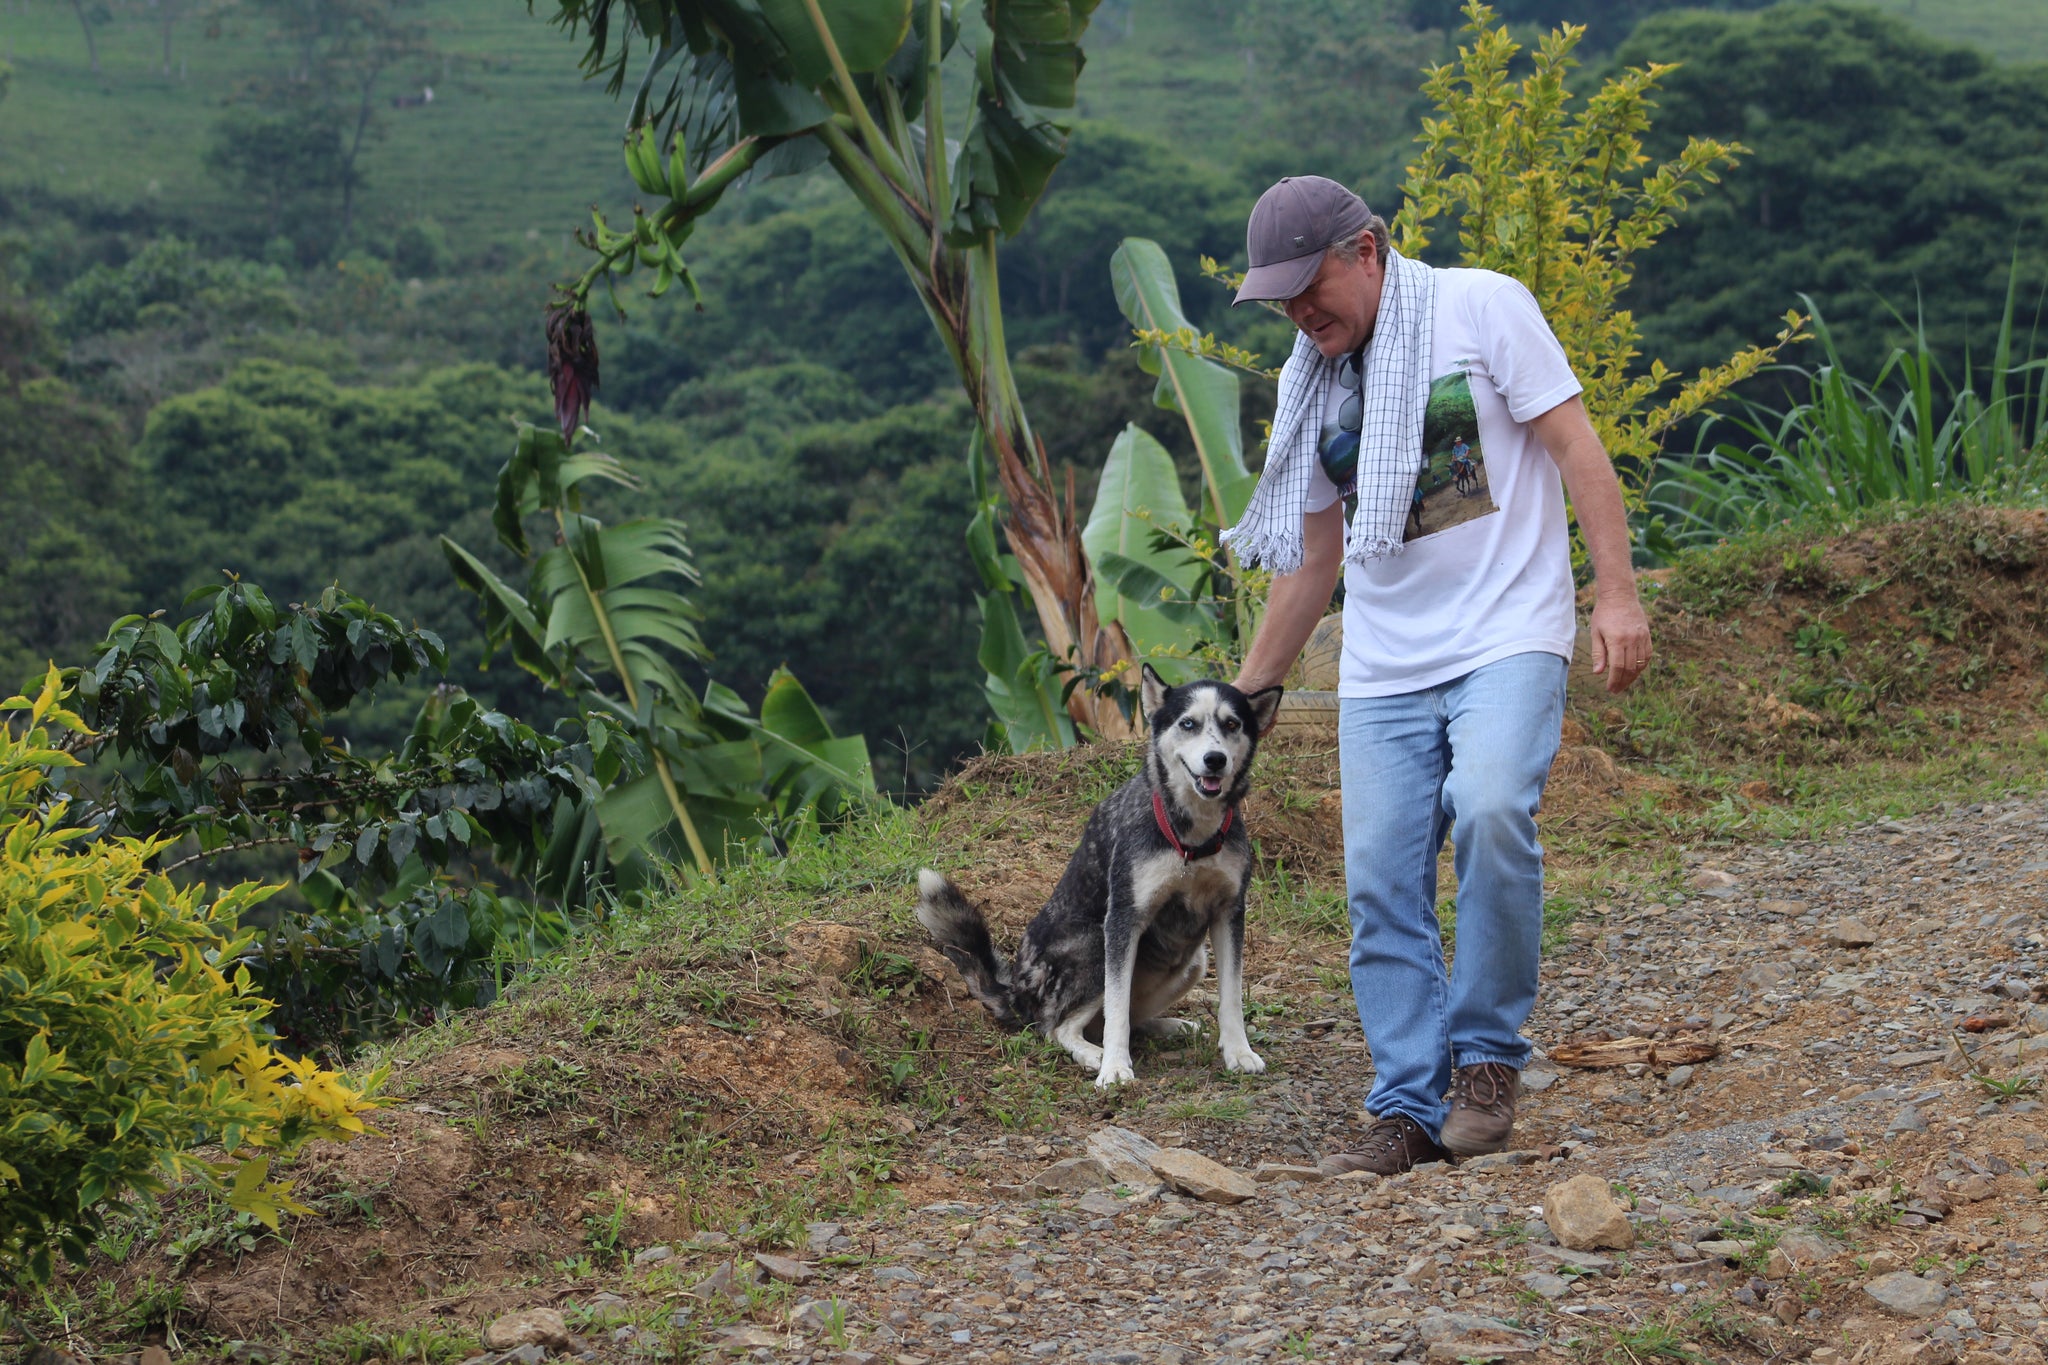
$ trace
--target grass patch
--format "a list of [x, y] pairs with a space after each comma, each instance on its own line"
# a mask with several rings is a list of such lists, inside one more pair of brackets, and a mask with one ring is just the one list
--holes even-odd
[[1181, 1121], [1240, 1122], [1251, 1116], [1251, 1098], [1243, 1095], [1224, 1095], [1173, 1101], [1164, 1106], [1163, 1113], [1169, 1118]]

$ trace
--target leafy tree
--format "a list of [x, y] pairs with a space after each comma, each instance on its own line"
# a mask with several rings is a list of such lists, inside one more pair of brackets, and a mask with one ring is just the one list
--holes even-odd
[[1803, 318], [1790, 312], [1774, 345], [1747, 347], [1657, 399], [1677, 375], [1660, 359], [1640, 367], [1637, 323], [1619, 303], [1641, 255], [1669, 229], [1690, 200], [1745, 148], [1692, 134], [1669, 160], [1652, 166], [1642, 150], [1653, 92], [1671, 69], [1657, 62], [1624, 70], [1575, 105], [1564, 83], [1581, 30], [1555, 29], [1537, 48], [1532, 72], [1515, 86], [1507, 74], [1520, 49], [1484, 2], [1468, 0], [1466, 37], [1458, 63], [1433, 67], [1424, 88], [1442, 117], [1427, 120], [1394, 230], [1403, 251], [1413, 255], [1428, 249], [1435, 220], [1455, 221], [1461, 263], [1514, 275], [1532, 291], [1582, 382], [1593, 425], [1617, 463], [1630, 507], [1641, 511], [1664, 435], [1773, 361], [1780, 347], [1799, 336]]
[[[84, 0], [72, 0], [72, 8], [79, 21], [84, 37], [89, 60], [89, 69], [95, 80], [105, 89], [106, 83], [102, 70], [93, 28], [96, 16], [88, 10]], [[98, 17], [103, 18], [105, 13], [102, 9]]]
[[401, 274], [415, 278], [429, 278], [447, 273], [454, 264], [453, 252], [445, 229], [433, 217], [422, 217], [404, 224], [394, 236], [391, 248], [391, 264]]
[[[1433, 31], [1418, 33], [1404, 23], [1404, 0], [1245, 0], [1233, 28], [1252, 68], [1245, 96], [1264, 144], [1248, 157], [1253, 179], [1262, 186], [1284, 175], [1317, 173], [1359, 186], [1372, 204], [1388, 199], [1399, 180], [1403, 154], [1425, 103], [1416, 90], [1416, 74], [1445, 53], [1442, 35]], [[1158, 239], [1156, 233], [1131, 223], [1127, 235]], [[1172, 250], [1173, 260], [1193, 260], [1193, 254]], [[1451, 26], [1440, 20], [1423, 26], [1433, 30]], [[1226, 258], [1237, 253], [1233, 250], [1212, 253]]]
[[[272, 40], [290, 55], [283, 77], [256, 81], [249, 90], [263, 112], [253, 117], [224, 119], [216, 132], [217, 174], [258, 194], [265, 151], [278, 163], [279, 177], [301, 187], [330, 190], [339, 197], [336, 241], [349, 240], [361, 178], [360, 159], [366, 140], [377, 128], [379, 84], [392, 70], [438, 59], [417, 11], [418, 0], [239, 0], [242, 5], [269, 21]], [[277, 233], [279, 217], [273, 196], [270, 230]], [[288, 128], [283, 120], [294, 120], [300, 128]]]
[[38, 312], [0, 276], [0, 585], [0, 687], [10, 688], [37, 674], [52, 659], [77, 657], [98, 635], [102, 624], [120, 610], [130, 583], [129, 565], [119, 550], [131, 534], [134, 489], [126, 434], [110, 414], [86, 401], [72, 385], [48, 373], [58, 354]]
[[[1981, 359], [2018, 247], [2020, 296], [2031, 299], [2048, 279], [2048, 203], [2013, 189], [2048, 177], [2048, 67], [1997, 65], [1981, 53], [1931, 40], [1905, 23], [1867, 8], [1818, 3], [1774, 7], [1754, 14], [1664, 14], [1647, 21], [1616, 54], [1628, 62], [1682, 62], [1662, 79], [1660, 127], [1695, 129], [1708, 138], [1740, 138], [1755, 150], [1679, 225], [1627, 298], [1644, 319], [1644, 339], [1678, 364], [1698, 365], [1744, 334], [1750, 319], [1787, 307], [1804, 291], [1824, 311], [1851, 374], [1874, 375], [1894, 345], [1917, 346], [1920, 320], [1935, 357], [1959, 374], [1973, 337]], [[1645, 142], [1652, 155], [1669, 155], [1672, 139], [1660, 131]]]
[[81, 758], [105, 760], [90, 775], [78, 811], [99, 832], [180, 842], [170, 872], [193, 867], [211, 881], [248, 849], [290, 848], [305, 906], [257, 919], [268, 930], [247, 961], [289, 1035], [305, 1043], [353, 1041], [410, 1009], [486, 1001], [507, 948], [556, 941], [567, 927], [562, 908], [500, 897], [468, 867], [474, 853], [491, 855], [516, 884], [535, 879], [556, 801], [593, 800], [608, 769], [594, 760], [585, 735], [547, 736], [446, 689], [432, 695], [404, 744], [387, 756], [340, 741], [333, 720], [382, 685], [445, 665], [442, 643], [335, 589], [313, 603], [279, 609], [257, 586], [237, 581], [202, 592], [198, 610], [175, 627], [156, 617], [116, 620], [92, 663], [72, 676], [89, 731], [68, 746]]
[[224, 112], [211, 131], [203, 159], [205, 168], [245, 202], [262, 205], [266, 235], [277, 238], [289, 222], [297, 229], [313, 221], [331, 199], [348, 195], [352, 173], [344, 147], [344, 128], [338, 111], [322, 103], [302, 102], [268, 110], [236, 105]]
[[194, 314], [231, 314], [242, 327], [267, 319], [290, 318], [294, 307], [284, 293], [285, 276], [277, 267], [207, 257], [192, 241], [176, 237], [153, 238], [119, 267], [97, 262], [66, 286], [55, 302], [63, 336], [74, 342]]
[[179, 887], [150, 865], [163, 844], [138, 837], [81, 841], [51, 789], [51, 775], [78, 763], [61, 742], [81, 737], [84, 723], [61, 707], [59, 677], [53, 668], [36, 696], [3, 703], [23, 724], [0, 731], [0, 1016], [0, 1268], [13, 1282], [46, 1283], [59, 1251], [81, 1265], [109, 1214], [189, 1178], [223, 1191], [230, 1206], [275, 1226], [280, 1212], [299, 1211], [288, 1184], [270, 1180], [270, 1162], [318, 1138], [341, 1139], [363, 1132], [368, 1093], [331, 1072], [272, 1050], [268, 1005], [237, 961], [256, 935], [237, 920], [273, 889], [247, 884], [207, 897], [198, 886]]

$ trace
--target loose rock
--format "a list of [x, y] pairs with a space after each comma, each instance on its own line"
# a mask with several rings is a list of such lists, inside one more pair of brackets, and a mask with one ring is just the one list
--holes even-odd
[[1877, 935], [1875, 931], [1858, 919], [1848, 918], [1838, 922], [1827, 931], [1825, 941], [1831, 946], [1845, 948], [1863, 948], [1877, 943]]
[[1548, 1187], [1543, 1198], [1544, 1221], [1562, 1245], [1573, 1250], [1628, 1249], [1635, 1245], [1635, 1229], [1603, 1180], [1593, 1175], [1581, 1175]]
[[1907, 1105], [1900, 1108], [1888, 1124], [1886, 1132], [1889, 1136], [1901, 1133], [1923, 1133], [1927, 1131], [1928, 1126], [1925, 1118], [1915, 1106]]
[[782, 1283], [793, 1284], [804, 1284], [816, 1279], [817, 1273], [813, 1267], [805, 1263], [789, 1258], [757, 1251], [753, 1258], [755, 1263], [771, 1278]]
[[1276, 1183], [1284, 1181], [1296, 1181], [1304, 1183], [1320, 1182], [1327, 1177], [1316, 1167], [1267, 1162], [1262, 1162], [1254, 1170], [1252, 1178], [1257, 1183]]
[[1950, 1292], [1946, 1287], [1902, 1271], [1878, 1277], [1862, 1286], [1865, 1293], [1889, 1310], [1907, 1317], [1926, 1318], [1938, 1315], [1949, 1300]]
[[500, 1317], [486, 1327], [481, 1338], [481, 1344], [487, 1349], [497, 1351], [510, 1350], [523, 1345], [535, 1345], [550, 1349], [567, 1349], [570, 1345], [570, 1335], [562, 1313], [552, 1309], [539, 1308], [525, 1310]]
[[1151, 1171], [1176, 1191], [1213, 1203], [1236, 1204], [1252, 1197], [1257, 1193], [1257, 1186], [1243, 1175], [1200, 1154], [1184, 1148], [1163, 1149], [1152, 1158]]
[[1158, 1144], [1136, 1132], [1125, 1128], [1112, 1126], [1099, 1129], [1090, 1135], [1086, 1144], [1086, 1153], [1103, 1167], [1109, 1178], [1109, 1183], [1143, 1184], [1152, 1181], [1151, 1159], [1163, 1149]]

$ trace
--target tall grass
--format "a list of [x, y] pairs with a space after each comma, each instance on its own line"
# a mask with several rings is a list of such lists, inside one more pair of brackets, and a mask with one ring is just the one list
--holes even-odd
[[1740, 413], [1719, 415], [1703, 426], [1695, 453], [1668, 471], [1652, 488], [1650, 504], [1672, 549], [1708, 542], [1817, 510], [1851, 511], [1885, 503], [1924, 505], [1959, 496], [2039, 502], [2048, 483], [2048, 454], [2040, 444], [2048, 416], [2048, 357], [2037, 358], [2038, 330], [2028, 335], [2022, 354], [2014, 336], [2018, 276], [2014, 269], [1989, 370], [1980, 374], [1967, 356], [1959, 383], [1944, 370], [1916, 321], [1908, 345], [1894, 349], [1873, 380], [1864, 383], [1847, 373], [1830, 330], [1810, 298], [1806, 300], [1825, 363], [1811, 370], [1790, 365], [1780, 370], [1803, 381], [1807, 397], [1781, 412], [1748, 403]]

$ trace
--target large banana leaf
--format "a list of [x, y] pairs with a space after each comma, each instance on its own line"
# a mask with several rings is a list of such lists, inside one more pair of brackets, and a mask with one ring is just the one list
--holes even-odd
[[[1203, 469], [1208, 513], [1220, 527], [1234, 525], [1248, 503], [1256, 479], [1245, 466], [1239, 423], [1239, 383], [1234, 372], [1212, 361], [1167, 348], [1144, 345], [1139, 354], [1145, 372], [1159, 376], [1154, 398], [1161, 407], [1179, 412], [1186, 421]], [[1162, 249], [1148, 239], [1126, 238], [1111, 258], [1111, 275], [1119, 307], [1135, 329], [1175, 333], [1191, 327], [1182, 309], [1173, 270]]]
[[993, 229], [1010, 236], [1020, 230], [1065, 151], [1067, 134], [1073, 119], [1077, 82], [1084, 60], [1079, 41], [1099, 0], [985, 0], [984, 16], [991, 36], [977, 55], [974, 115], [959, 151], [953, 176], [955, 198], [951, 237], [955, 244], [966, 245]]
[[979, 598], [985, 624], [978, 659], [986, 672], [985, 693], [1011, 751], [1070, 747], [1077, 741], [1071, 719], [1062, 703], [1054, 674], [1043, 650], [1032, 651], [1024, 638], [1014, 606], [1014, 593], [990, 593]]
[[[912, 7], [911, 0], [815, 0], [846, 66], [851, 72], [864, 73], [880, 69], [891, 60], [909, 32]], [[806, 0], [758, 0], [761, 10], [786, 47], [799, 80], [811, 86], [823, 86], [835, 79], [828, 51], [818, 37]]]
[[445, 535], [439, 540], [453, 573], [460, 585], [478, 594], [482, 605], [486, 639], [491, 648], [508, 648], [519, 665], [552, 686], [567, 686], [564, 659], [549, 656], [542, 644], [545, 632], [526, 597], [501, 579], [471, 553]]
[[[712, 858], [721, 860], [736, 850], [762, 847], [769, 806], [759, 790], [762, 772], [758, 747], [742, 740], [683, 749], [668, 753], [692, 823]], [[684, 867], [694, 864], [694, 854], [681, 834], [659, 774], [652, 771], [607, 789], [596, 805], [608, 851], [614, 863], [625, 862], [640, 852], [652, 853], [658, 861]]]
[[1153, 609], [1156, 599], [1125, 596], [1114, 576], [1104, 570], [1104, 556], [1113, 555], [1148, 566], [1182, 598], [1190, 593], [1195, 568], [1185, 551], [1153, 548], [1158, 529], [1186, 530], [1194, 521], [1182, 494], [1171, 455], [1148, 433], [1131, 423], [1115, 440], [1101, 475], [1096, 502], [1081, 537], [1094, 569], [1097, 611], [1102, 621], [1120, 621], [1140, 654], [1191, 650], [1200, 636], [1185, 622], [1177, 621]]

